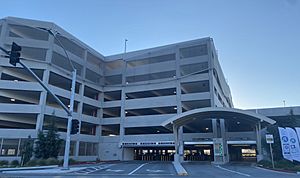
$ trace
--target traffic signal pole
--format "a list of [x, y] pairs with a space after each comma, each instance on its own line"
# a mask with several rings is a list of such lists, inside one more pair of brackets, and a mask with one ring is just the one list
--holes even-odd
[[74, 71], [72, 73], [72, 78], [71, 93], [70, 102], [70, 106], [69, 110], [70, 114], [68, 117], [67, 133], [66, 138], [65, 151], [64, 156], [64, 160], [63, 167], [64, 169], [68, 169], [69, 167], [69, 161], [70, 143], [71, 125], [73, 117], [73, 113], [74, 101], [75, 93], [76, 75], [76, 69], [74, 69]]
[[69, 169], [69, 161], [70, 143], [71, 124], [73, 117], [74, 100], [75, 94], [76, 75], [76, 68], [72, 73], [72, 80], [71, 91], [70, 104], [70, 108], [68, 109], [54, 93], [43, 83], [35, 73], [20, 60], [19, 62], [22, 67], [23, 67], [34, 76], [34, 77], [42, 86], [49, 94], [51, 94], [58, 103], [58, 104], [62, 106], [63, 109], [67, 112], [68, 116], [68, 120], [67, 131], [65, 147], [64, 159], [63, 168], [65, 169]]
[[[54, 98], [59, 105], [61, 105], [62, 108], [67, 112], [68, 116], [72, 115], [72, 114], [69, 110], [61, 101], [49, 88], [45, 85], [35, 73], [20, 60], [19, 63], [21, 66], [25, 68], [28, 72], [32, 74], [33, 77], [37, 80], [39, 84], [41, 84], [44, 89], [53, 97], [54, 97]], [[19, 58], [22, 59], [24, 58]]]
[[75, 94], [76, 76], [77, 72], [75, 68], [73, 66], [71, 62], [72, 70], [73, 68], [72, 75], [71, 93], [70, 100], [70, 108], [64, 105], [64, 103], [49, 89], [35, 73], [20, 60], [25, 58], [20, 58], [20, 52], [22, 48], [15, 43], [13, 42], [12, 46], [12, 50], [10, 52], [5, 49], [1, 47], [0, 48], [7, 56], [2, 56], [1, 54], [1, 57], [10, 58], [10, 64], [14, 65], [15, 67], [17, 63], [18, 63], [30, 73], [38, 82], [55, 100], [66, 112], [68, 115], [68, 120], [67, 131], [65, 149], [64, 159], [63, 168], [65, 169], [69, 169], [69, 161], [70, 143], [71, 125], [73, 117], [73, 111]]
[[72, 80], [71, 91], [70, 104], [70, 108], [68, 109], [61, 101], [39, 78], [34, 72], [21, 61], [19, 61], [20, 65], [23, 67], [34, 76], [34, 77], [42, 86], [46, 91], [52, 95], [55, 99], [63, 108], [67, 113], [68, 115], [68, 120], [67, 131], [65, 147], [64, 159], [63, 168], [65, 169], [69, 169], [69, 161], [70, 143], [71, 124], [73, 117], [74, 100], [75, 94], [76, 75], [76, 68], [72, 73]]

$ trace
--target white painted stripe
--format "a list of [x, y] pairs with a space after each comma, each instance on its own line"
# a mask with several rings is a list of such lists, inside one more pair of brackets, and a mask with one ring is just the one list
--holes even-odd
[[91, 171], [88, 172], [87, 174], [88, 174], [98, 171], [108, 168], [115, 165], [116, 164], [110, 164], [106, 165], [102, 165], [102, 167], [98, 169]]
[[216, 167], [223, 170], [234, 173], [248, 177], [250, 177], [250, 175], [248, 174], [243, 173], [236, 171], [235, 171], [225, 168], [222, 167], [218, 165]]
[[150, 163], [145, 163], [141, 165], [129, 173], [128, 175], [131, 175], [137, 171], [145, 165]]
[[[136, 176], [173, 176], [176, 174], [133, 174]], [[106, 175], [108, 175], [107, 173]], [[109, 173], [109, 175], [110, 175], [110, 174]]]

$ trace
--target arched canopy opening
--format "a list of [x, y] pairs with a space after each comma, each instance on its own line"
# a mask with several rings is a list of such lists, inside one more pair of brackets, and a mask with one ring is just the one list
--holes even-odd
[[174, 125], [178, 127], [182, 126], [191, 122], [192, 122], [197, 119], [217, 118], [224, 119], [231, 119], [239, 121], [240, 120], [246, 120], [254, 123], [261, 122], [264, 124], [274, 124], [277, 122], [274, 120], [259, 114], [253, 112], [241, 110], [241, 109], [228, 108], [218, 107], [207, 107], [205, 108], [201, 108], [188, 111], [177, 115], [163, 122], [161, 125], [169, 129], [172, 129]]

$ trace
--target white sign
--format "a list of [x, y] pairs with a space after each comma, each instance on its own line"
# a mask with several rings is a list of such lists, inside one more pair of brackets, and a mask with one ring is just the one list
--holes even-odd
[[291, 128], [289, 128], [287, 127], [286, 129], [288, 133], [289, 137], [290, 151], [291, 155], [293, 160], [295, 160], [299, 162], [300, 160], [300, 149], [298, 137], [295, 130]]
[[266, 141], [269, 145], [270, 144], [274, 143], [274, 139], [272, 134], [266, 134]]
[[288, 160], [293, 161], [292, 156], [290, 150], [289, 135], [286, 129], [281, 127], [278, 127], [281, 143], [282, 153], [283, 157]]

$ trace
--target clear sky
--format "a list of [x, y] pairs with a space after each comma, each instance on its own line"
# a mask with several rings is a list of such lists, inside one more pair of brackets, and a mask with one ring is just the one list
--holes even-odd
[[128, 51], [130, 51], [163, 45], [205, 37], [212, 37], [218, 50], [219, 58], [222, 68], [231, 88], [235, 107], [240, 108], [252, 108], [275, 107], [283, 106], [283, 100], [287, 101], [286, 106], [300, 106], [300, 1], [296, 0], [146, 0], [52, 0], [48, 1], [36, 0], [0, 0], [0, 17], [12, 16], [42, 20], [54, 22], [104, 55], [120, 53], [124, 51], [124, 38], [128, 39]]

